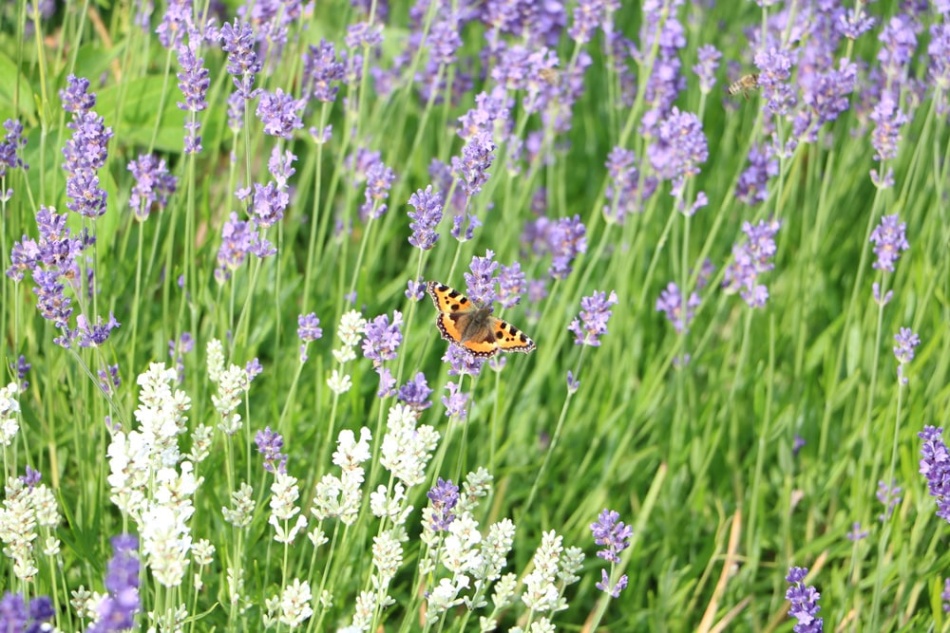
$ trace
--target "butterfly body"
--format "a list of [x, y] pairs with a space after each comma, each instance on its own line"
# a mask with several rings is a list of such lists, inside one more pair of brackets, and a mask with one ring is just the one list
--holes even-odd
[[436, 282], [428, 282], [426, 286], [435, 306], [439, 312], [436, 324], [443, 338], [458, 345], [477, 357], [490, 357], [500, 351], [515, 351], [527, 353], [536, 348], [534, 342], [523, 333], [512, 325], [503, 320], [493, 316], [491, 305], [481, 306], [477, 305], [460, 292], [446, 285]]

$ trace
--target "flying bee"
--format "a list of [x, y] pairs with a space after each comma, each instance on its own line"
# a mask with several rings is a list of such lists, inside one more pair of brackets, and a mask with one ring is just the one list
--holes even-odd
[[555, 68], [542, 68], [539, 72], [540, 78], [548, 84], [553, 86], [557, 85], [559, 78], [559, 71]]
[[755, 73], [744, 75], [730, 85], [727, 90], [728, 94], [733, 96], [741, 94], [747, 99], [749, 94], [750, 93], [758, 88], [759, 84], [759, 74]]

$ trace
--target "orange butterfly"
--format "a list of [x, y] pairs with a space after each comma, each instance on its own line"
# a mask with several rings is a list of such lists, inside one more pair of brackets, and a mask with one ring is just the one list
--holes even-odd
[[453, 342], [462, 347], [476, 357], [490, 357], [499, 351], [514, 351], [528, 353], [535, 349], [535, 343], [522, 332], [509, 323], [492, 315], [492, 306], [478, 306], [457, 290], [440, 283], [430, 281], [425, 286], [439, 312], [436, 322], [443, 339]]

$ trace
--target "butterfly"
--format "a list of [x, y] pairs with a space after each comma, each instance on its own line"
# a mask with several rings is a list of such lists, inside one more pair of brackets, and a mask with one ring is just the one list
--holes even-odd
[[471, 301], [462, 293], [441, 283], [431, 281], [426, 284], [427, 290], [439, 312], [436, 323], [443, 338], [462, 347], [474, 356], [485, 358], [490, 357], [499, 351], [514, 351], [528, 353], [535, 349], [535, 343], [522, 332], [512, 325], [501, 319], [493, 316], [491, 306], [480, 306]]

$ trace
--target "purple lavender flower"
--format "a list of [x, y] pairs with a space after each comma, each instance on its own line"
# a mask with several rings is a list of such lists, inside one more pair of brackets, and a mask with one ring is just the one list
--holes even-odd
[[257, 357], [254, 357], [245, 364], [245, 373], [249, 382], [252, 381], [263, 372], [263, 367]]
[[277, 184], [270, 182], [265, 185], [254, 183], [252, 196], [248, 211], [257, 221], [257, 225], [263, 229], [272, 227], [283, 219], [285, 210], [290, 203], [290, 196], [286, 188], [280, 188]]
[[112, 633], [131, 629], [134, 625], [134, 616], [141, 608], [139, 592], [139, 580], [140, 564], [137, 556], [138, 542], [137, 537], [125, 534], [112, 538], [113, 555], [108, 564], [105, 584], [108, 594], [99, 605], [97, 620], [86, 630], [90, 633]]
[[600, 582], [595, 583], [596, 588], [607, 593], [613, 598], [619, 598], [620, 594], [628, 585], [628, 577], [625, 573], [620, 577], [615, 585], [611, 586], [610, 581], [610, 577], [606, 570], [602, 568], [601, 572], [602, 576]]
[[469, 394], [461, 391], [460, 385], [454, 382], [450, 382], [445, 386], [450, 395], [441, 397], [442, 402], [446, 409], [446, 415], [451, 418], [455, 418], [460, 421], [465, 419], [467, 415], [467, 406], [469, 398]]
[[360, 207], [360, 217], [364, 222], [370, 219], [378, 219], [384, 215], [388, 208], [386, 202], [392, 184], [395, 178], [395, 172], [379, 160], [372, 162], [366, 173], [365, 203]]
[[915, 353], [915, 348], [919, 345], [920, 339], [910, 328], [901, 328], [899, 332], [894, 338], [897, 343], [893, 349], [896, 358], [898, 362], [898, 378], [900, 383], [906, 385], [908, 381], [904, 369], [905, 365], [913, 360]]
[[885, 508], [884, 512], [878, 518], [883, 522], [891, 516], [895, 507], [899, 504], [902, 499], [901, 494], [902, 488], [898, 486], [895, 479], [889, 486], [885, 481], [881, 480], [878, 484], [878, 490], [875, 497], [883, 504]]
[[666, 288], [661, 292], [656, 304], [656, 310], [664, 313], [668, 320], [672, 323], [675, 330], [679, 333], [685, 332], [695, 313], [695, 308], [699, 306], [701, 302], [699, 294], [692, 292], [683, 311], [683, 296], [676, 283], [670, 282]]
[[288, 150], [281, 153], [275, 145], [268, 160], [268, 170], [273, 177], [279, 190], [287, 190], [289, 180], [296, 172], [293, 163], [297, 160], [297, 156]]
[[764, 306], [769, 296], [767, 288], [757, 283], [759, 275], [774, 268], [774, 263], [770, 261], [776, 251], [774, 237], [781, 225], [780, 221], [761, 221], [755, 225], [745, 222], [742, 228], [747, 237], [747, 243], [733, 245], [734, 262], [725, 269], [723, 285], [727, 292], [739, 292], [748, 305], [754, 308]]
[[235, 19], [233, 25], [225, 22], [220, 31], [222, 50], [228, 54], [227, 72], [232, 76], [232, 80], [237, 90], [234, 94], [246, 101], [254, 97], [255, 92], [252, 88], [255, 76], [261, 69], [261, 64], [255, 50], [254, 34], [251, 26]]
[[792, 53], [784, 49], [771, 48], [757, 52], [753, 61], [759, 70], [759, 77], [758, 81], [765, 104], [764, 109], [768, 113], [784, 117], [795, 104], [794, 91], [789, 80], [793, 63]]
[[493, 260], [494, 254], [491, 250], [487, 250], [485, 257], [473, 256], [470, 266], [471, 272], [464, 273], [468, 297], [477, 304], [488, 305], [495, 301], [496, 294], [495, 288], [497, 283], [495, 273], [500, 265]]
[[379, 377], [379, 386], [377, 390], [377, 397], [381, 399], [388, 398], [396, 395], [396, 380], [389, 369], [385, 367], [377, 367], [376, 371]]
[[452, 174], [459, 180], [459, 185], [469, 198], [478, 193], [487, 181], [489, 175], [487, 171], [493, 164], [495, 145], [488, 133], [481, 133], [473, 136], [463, 147], [461, 157], [452, 157]]
[[30, 166], [24, 162], [21, 155], [21, 151], [26, 145], [27, 140], [23, 135], [23, 127], [17, 119], [9, 119], [4, 122], [3, 126], [7, 131], [2, 142], [0, 142], [0, 178], [4, 177], [9, 169], [23, 168], [25, 171]]
[[715, 83], [715, 74], [722, 55], [714, 46], [707, 44], [700, 47], [697, 52], [698, 63], [692, 67], [693, 72], [697, 75], [699, 79], [700, 91], [705, 94], [710, 93]]
[[799, 621], [792, 630], [796, 633], [821, 633], [823, 629], [823, 618], [816, 617], [820, 607], [816, 604], [821, 595], [812, 586], [805, 586], [803, 581], [808, 572], [807, 568], [791, 567], [785, 580], [791, 584], [784, 597], [791, 603], [789, 614]]
[[642, 203], [654, 193], [658, 182], [654, 176], [645, 177], [642, 191], [638, 191], [640, 175], [637, 166], [637, 162], [634, 152], [620, 147], [614, 147], [611, 151], [605, 164], [611, 179], [608, 184], [606, 192], [606, 197], [609, 203], [604, 206], [603, 213], [608, 222], [615, 222], [622, 225], [626, 216], [643, 210]]
[[566, 278], [572, 270], [573, 260], [580, 254], [587, 252], [586, 228], [582, 222], [578, 214], [570, 218], [561, 218], [553, 226], [548, 236], [550, 248], [553, 256], [549, 272], [553, 278], [562, 280]]
[[297, 334], [303, 343], [308, 343], [321, 338], [323, 333], [322, 329], [319, 327], [320, 322], [315, 313], [309, 313], [308, 315], [298, 315], [298, 325]]
[[407, 283], [407, 289], [405, 292], [405, 296], [410, 300], [418, 302], [424, 298], [426, 291], [426, 285], [423, 280], [415, 279], [410, 279]]
[[443, 66], [448, 66], [456, 62], [456, 51], [462, 46], [462, 40], [459, 33], [458, 15], [450, 13], [442, 19], [437, 19], [430, 30], [428, 41], [430, 56], [433, 63]]
[[818, 130], [821, 125], [833, 121], [849, 107], [849, 97], [854, 90], [857, 74], [857, 65], [847, 60], [840, 60], [840, 70], [830, 69], [823, 72], [811, 72], [800, 75], [799, 82], [802, 92], [802, 100], [804, 107], [796, 113], [792, 132], [806, 142], [815, 142], [818, 138]]
[[574, 20], [572, 25], [568, 30], [568, 35], [578, 44], [585, 44], [590, 41], [593, 31], [600, 26], [606, 18], [607, 11], [616, 9], [616, 3], [605, 0], [579, 0], [574, 10]]
[[872, 267], [878, 270], [893, 272], [895, 263], [899, 257], [901, 252], [908, 250], [910, 245], [906, 238], [906, 223], [900, 222], [897, 214], [883, 216], [880, 223], [871, 234], [870, 241], [875, 244], [874, 251], [877, 258]]
[[431, 398], [432, 390], [428, 386], [425, 376], [422, 372], [417, 372], [414, 378], [399, 388], [397, 396], [398, 400], [405, 403], [415, 410], [420, 411], [427, 409], [431, 406]]
[[167, 49], [178, 48], [183, 40], [185, 34], [192, 24], [192, 0], [169, 0], [165, 13], [160, 24], [156, 29], [161, 44]]
[[361, 48], [366, 49], [372, 49], [378, 47], [383, 41], [382, 29], [381, 25], [368, 22], [359, 22], [348, 26], [344, 42], [348, 48], [355, 49]]
[[59, 91], [59, 96], [61, 100], [65, 111], [75, 114], [81, 114], [89, 111], [96, 105], [96, 98], [95, 94], [89, 92], [90, 83], [88, 79], [80, 77], [70, 74], [67, 78], [67, 84], [66, 88]]
[[857, 6], [848, 10], [838, 13], [837, 18], [838, 22], [836, 26], [842, 35], [852, 40], [856, 40], [859, 36], [873, 28], [876, 21], [874, 17], [870, 17], [864, 12], [865, 6], [861, 5]]
[[189, 332], [185, 332], [177, 340], [172, 338], [169, 342], [169, 355], [175, 365], [177, 373], [177, 381], [180, 385], [185, 379], [185, 374], [184, 355], [194, 350], [194, 340], [192, 336]]
[[105, 213], [107, 193], [99, 187], [99, 179], [94, 172], [105, 165], [108, 141], [112, 136], [112, 130], [104, 125], [102, 117], [91, 111], [78, 111], [67, 127], [74, 130], [73, 136], [67, 141], [63, 149], [64, 160], [63, 167], [67, 174], [66, 188], [68, 197], [67, 208], [88, 218], [97, 218]]
[[256, 243], [256, 237], [254, 233], [256, 227], [253, 221], [249, 222], [239, 221], [237, 213], [232, 212], [222, 228], [222, 242], [217, 255], [217, 265], [214, 277], [220, 282], [224, 282], [229, 278], [232, 271], [236, 270], [241, 266]]
[[430, 184], [425, 190], [420, 189], [410, 196], [408, 203], [416, 210], [407, 213], [411, 221], [410, 228], [413, 232], [409, 239], [410, 244], [422, 250], [430, 250], [440, 238], [435, 230], [442, 217], [443, 206], [441, 193], [434, 192]]
[[507, 309], [516, 306], [520, 301], [522, 295], [526, 290], [526, 278], [525, 274], [521, 269], [520, 262], [515, 262], [510, 266], [500, 266], [497, 279], [498, 285], [498, 290], [497, 299], [503, 308]]
[[661, 122], [658, 128], [656, 141], [648, 147], [647, 154], [652, 166], [660, 178], [673, 181], [673, 194], [678, 198], [686, 179], [699, 173], [699, 164], [706, 161], [708, 154], [707, 142], [702, 130], [702, 125], [697, 116], [689, 112], [682, 113], [674, 105], [670, 115]]
[[453, 376], [459, 376], [463, 375], [478, 376], [480, 373], [485, 363], [485, 359], [477, 357], [472, 354], [465, 349], [451, 342], [447, 348], [446, 352], [442, 358], [443, 362], [449, 363], [450, 367], [448, 371], [448, 375]]
[[203, 59], [197, 56], [194, 49], [195, 44], [190, 42], [188, 46], [182, 46], [178, 53], [178, 62], [181, 70], [176, 76], [179, 81], [178, 86], [186, 100], [177, 104], [178, 108], [184, 111], [193, 113], [202, 111], [207, 108], [206, 94], [210, 83], [210, 71], [202, 66]]
[[580, 386], [580, 381], [576, 377], [571, 370], [568, 370], [567, 375], [567, 385], [568, 393], [571, 394], [576, 393]]
[[616, 293], [612, 290], [609, 296], [604, 291], [596, 291], [590, 296], [583, 297], [581, 301], [582, 309], [579, 316], [572, 321], [568, 329], [575, 334], [575, 344], [579, 345], [600, 346], [600, 337], [607, 333], [607, 323], [612, 313], [610, 308], [618, 302]]
[[81, 314], [77, 316], [77, 328], [75, 334], [78, 337], [79, 347], [99, 347], [108, 339], [112, 331], [118, 328], [119, 324], [111, 312], [108, 321], [103, 325], [101, 317], [97, 317], [96, 324], [90, 324], [85, 316]]
[[25, 468], [25, 474], [19, 478], [22, 483], [28, 487], [31, 488], [35, 487], [41, 480], [41, 473], [28, 465]]
[[0, 602], [0, 630], [21, 633], [36, 633], [47, 630], [53, 630], [48, 622], [55, 614], [51, 599], [45, 596], [36, 597], [28, 602], [22, 595], [9, 592], [5, 592]]
[[872, 136], [872, 145], [875, 150], [875, 160], [880, 161], [897, 158], [901, 127], [910, 120], [899, 108], [895, 96], [891, 93], [886, 91], [881, 96], [880, 100], [871, 113], [870, 117], [876, 124]]
[[950, 523], [950, 454], [942, 437], [943, 428], [927, 425], [918, 435], [923, 441], [921, 448], [921, 458], [919, 462], [919, 472], [926, 478], [929, 492], [937, 501], [937, 515]]
[[283, 438], [279, 433], [272, 431], [268, 426], [262, 431], [258, 431], [255, 437], [255, 443], [260, 454], [264, 456], [264, 468], [266, 472], [285, 474], [286, 472], [287, 455], [280, 452], [283, 446]]
[[866, 530], [862, 530], [860, 522], [854, 522], [852, 525], [852, 529], [846, 534], [846, 538], [850, 541], [854, 542], [865, 539], [870, 533]]
[[382, 362], [395, 359], [398, 348], [402, 341], [401, 327], [403, 323], [402, 314], [398, 311], [394, 311], [392, 321], [390, 321], [389, 316], [385, 314], [378, 316], [367, 323], [364, 340], [362, 342], [362, 349], [365, 357], [371, 359], [375, 367], [380, 367]]
[[280, 87], [273, 93], [262, 91], [256, 111], [257, 115], [264, 125], [264, 133], [292, 141], [292, 131], [304, 127], [300, 115], [306, 102], [302, 99], [294, 99], [292, 95], [284, 93]]
[[597, 521], [589, 525], [596, 544], [605, 547], [597, 552], [597, 556], [613, 563], [620, 563], [620, 553], [629, 547], [629, 540], [633, 533], [632, 528], [619, 521], [620, 516], [618, 512], [605, 509], [600, 513]]
[[774, 157], [774, 153], [770, 145], [754, 145], [750, 150], [748, 157], [749, 165], [742, 173], [737, 183], [735, 192], [736, 198], [748, 205], [754, 205], [768, 199], [768, 183], [771, 178], [777, 175], [779, 170], [778, 161]]
[[129, 203], [137, 220], [141, 222], [146, 219], [152, 207], [157, 204], [158, 210], [163, 210], [166, 206], [170, 195], [176, 191], [177, 185], [177, 179], [168, 172], [165, 160], [149, 154], [142, 154], [136, 159], [129, 162], [128, 169], [132, 174], [135, 181], [130, 198]]
[[459, 488], [450, 480], [444, 480], [438, 477], [436, 485], [427, 492], [427, 497], [431, 503], [431, 512], [428, 517], [427, 527], [434, 532], [446, 531], [457, 516], [452, 512], [459, 500]]
[[928, 82], [935, 88], [935, 92], [943, 95], [937, 106], [937, 113], [946, 114], [948, 110], [946, 94], [950, 89], [950, 22], [945, 21], [940, 24], [931, 24], [930, 29], [930, 42], [927, 49], [930, 60], [927, 73]]
[[801, 449], [806, 445], [806, 441], [800, 436], [796, 434], [793, 440], [792, 448], [793, 456], [797, 456]]
[[311, 45], [308, 50], [303, 56], [303, 78], [304, 83], [303, 94], [307, 95], [320, 102], [327, 103], [335, 101], [339, 87], [333, 84], [344, 80], [345, 63], [337, 58], [334, 45], [322, 39], [318, 46]]
[[950, 578], [946, 578], [944, 584], [944, 588], [941, 594], [941, 598], [943, 602], [942, 608], [945, 613], [950, 613]]
[[[32, 366], [26, 359], [25, 355], [19, 355], [15, 367], [19, 383], [20, 391], [25, 393], [30, 383], [25, 379]], [[11, 369], [15, 369], [12, 363], [11, 364]]]
[[878, 52], [877, 58], [888, 80], [888, 84], [906, 74], [917, 44], [914, 21], [911, 16], [899, 14], [891, 18], [881, 31], [879, 38], [882, 44]]

